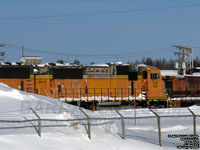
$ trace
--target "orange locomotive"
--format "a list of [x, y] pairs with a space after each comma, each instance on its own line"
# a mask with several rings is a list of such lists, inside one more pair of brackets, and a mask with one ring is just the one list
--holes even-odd
[[42, 95], [51, 97], [58, 98], [67, 102], [77, 104], [81, 104], [86, 105], [94, 101], [96, 105], [105, 102], [118, 102], [121, 104], [131, 104], [133, 100], [135, 100], [143, 105], [145, 105], [150, 102], [151, 103], [161, 103], [165, 102], [166, 98], [165, 87], [164, 82], [161, 77], [159, 69], [155, 67], [143, 65], [133, 65], [117, 63], [103, 64], [95, 64], [87, 66], [70, 65], [56, 64], [50, 63], [48, 64], [35, 66], [17, 65], [10, 65], [8, 64], [0, 66], [0, 81], [14, 88]]
[[29, 92], [34, 92], [33, 88], [34, 84], [34, 80], [30, 78], [31, 73], [32, 75], [33, 67], [31, 66], [21, 66], [21, 64], [19, 63], [15, 63], [14, 65], [10, 63], [1, 63], [0, 68], [0, 82], [1, 82], [8, 85], [9, 86], [18, 89]]

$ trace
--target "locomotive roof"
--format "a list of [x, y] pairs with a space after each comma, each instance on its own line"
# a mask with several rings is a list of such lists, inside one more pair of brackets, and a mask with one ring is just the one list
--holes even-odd
[[81, 67], [83, 66], [69, 63], [60, 64], [62, 63], [46, 63], [44, 64], [40, 64], [36, 66], [41, 67], [47, 67], [45, 66], [50, 67]]
[[136, 66], [141, 67], [146, 67], [148, 65], [143, 64], [139, 64]]
[[141, 66], [143, 67], [148, 69], [148, 68], [152, 70], [154, 69], [158, 69], [158, 68], [154, 66], [150, 66], [144, 65], [146, 66]]
[[105, 64], [101, 63], [103, 64], [95, 64], [87, 65], [84, 67], [109, 67], [109, 65], [107, 64]]
[[26, 65], [20, 62], [0, 62], [0, 66], [3, 67], [21, 67], [19, 66], [24, 67], [32, 67], [32, 65]]

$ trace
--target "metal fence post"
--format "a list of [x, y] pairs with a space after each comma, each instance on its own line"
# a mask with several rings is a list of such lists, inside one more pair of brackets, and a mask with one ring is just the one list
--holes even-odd
[[121, 117], [122, 129], [122, 139], [125, 139], [125, 124], [123, 115], [120, 113], [118, 113], [120, 112], [116, 110], [117, 114]]
[[191, 113], [193, 117], [193, 123], [194, 135], [196, 135], [196, 115], [195, 114], [191, 109], [187, 107], [187, 108]]
[[91, 139], [91, 129], [90, 118], [79, 106], [79, 108], [83, 114], [87, 117], [88, 121], [88, 138]]
[[38, 119], [38, 134], [41, 138], [41, 118], [40, 117], [33, 108], [30, 107], [30, 108], [35, 115]]
[[160, 146], [162, 146], [161, 133], [160, 120], [160, 116], [152, 110], [150, 108], [149, 110], [157, 117], [158, 129], [159, 143]]

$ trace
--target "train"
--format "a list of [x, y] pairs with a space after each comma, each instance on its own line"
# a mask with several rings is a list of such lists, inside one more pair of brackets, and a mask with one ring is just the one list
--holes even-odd
[[91, 109], [95, 109], [99, 106], [132, 106], [133, 104], [139, 107], [152, 107], [150, 106], [167, 107], [175, 102], [176, 107], [181, 107], [174, 101], [170, 103], [168, 100], [179, 97], [200, 97], [200, 77], [198, 73], [200, 69], [194, 69], [189, 71], [187, 75], [168, 76], [162, 77], [160, 69], [155, 67], [142, 64], [122, 64], [121, 62], [101, 64], [81, 65], [67, 63], [63, 64], [59, 63], [33, 64], [17, 63], [3, 62], [5, 63], [0, 63], [0, 82], [4, 83], [13, 88], [28, 92], [50, 97], [69, 103]]

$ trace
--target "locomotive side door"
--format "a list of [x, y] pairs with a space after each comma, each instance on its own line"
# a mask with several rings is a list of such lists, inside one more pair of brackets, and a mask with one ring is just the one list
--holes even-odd
[[166, 91], [169, 97], [170, 96], [171, 98], [172, 92], [172, 81], [165, 81], [165, 85]]

